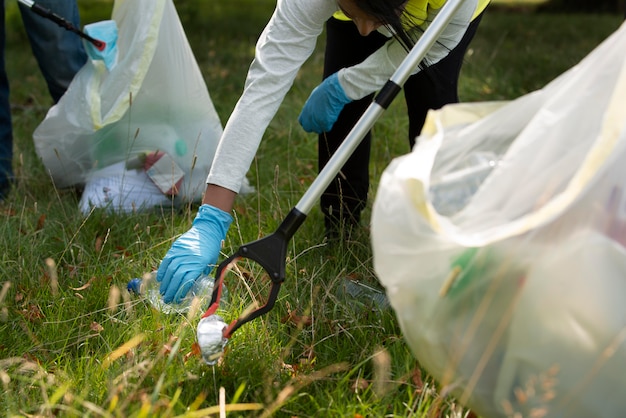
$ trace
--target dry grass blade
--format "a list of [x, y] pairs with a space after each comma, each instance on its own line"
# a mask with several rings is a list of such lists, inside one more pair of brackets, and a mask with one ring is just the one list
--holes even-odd
[[345, 363], [338, 364], [332, 365], [320, 370], [305, 376], [299, 376], [293, 379], [291, 383], [284, 387], [278, 395], [275, 401], [266, 408], [259, 418], [267, 418], [273, 415], [289, 398], [308, 385], [314, 382], [325, 378], [330, 375], [345, 371], [349, 369], [349, 365]]

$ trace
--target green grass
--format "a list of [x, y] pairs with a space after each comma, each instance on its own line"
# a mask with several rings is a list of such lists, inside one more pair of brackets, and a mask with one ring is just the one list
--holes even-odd
[[[9, 199], [1, 205], [0, 320], [0, 408], [9, 416], [199, 416], [216, 410], [223, 387], [224, 404], [249, 411], [233, 412], [228, 416], [368, 416], [463, 416], [468, 413], [451, 398], [439, 396], [441, 388], [421, 369], [404, 342], [392, 311], [380, 311], [366, 301], [356, 303], [337, 294], [343, 278], [350, 275], [376, 286], [366, 228], [349, 241], [332, 249], [322, 244], [323, 222], [316, 208], [289, 244], [287, 278], [274, 311], [242, 327], [230, 342], [225, 357], [215, 368], [204, 365], [193, 350], [198, 313], [189, 317], [163, 315], [124, 291], [127, 281], [157, 267], [173, 239], [188, 228], [196, 208], [181, 212], [144, 213], [131, 216], [113, 215], [97, 211], [85, 218], [79, 214], [77, 192], [55, 189], [35, 155], [31, 137], [51, 103], [12, 5], [8, 6], [7, 64], [11, 83], [18, 182]], [[461, 96], [464, 101], [511, 99], [540, 87], [579, 61], [621, 23], [618, 16], [580, 16], [509, 13], [500, 10], [487, 14], [468, 55], [461, 82]], [[316, 175], [316, 139], [303, 133], [295, 120], [304, 101], [321, 76], [322, 56], [319, 50], [304, 66], [293, 88], [268, 130], [248, 176], [258, 192], [237, 199], [236, 217], [223, 251], [226, 257], [242, 244], [272, 232], [306, 190]], [[237, 99], [254, 49], [254, 42], [273, 9], [274, 1], [215, 0], [208, 2], [180, 0], [175, 3], [221, 120], [225, 122]], [[374, 127], [371, 197], [375, 195], [377, 179], [392, 158], [409, 151], [405, 140], [407, 125], [402, 100], [397, 100]], [[256, 266], [241, 265], [252, 274], [231, 275], [227, 280], [232, 309], [223, 313], [229, 321], [251, 300], [249, 294], [266, 294], [267, 286]], [[111, 1], [82, 0], [83, 23], [108, 18]]]

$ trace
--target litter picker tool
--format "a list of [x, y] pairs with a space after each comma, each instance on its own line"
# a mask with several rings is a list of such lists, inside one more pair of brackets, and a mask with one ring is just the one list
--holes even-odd
[[70, 22], [64, 18], [41, 6], [30, 0], [18, 0], [18, 2], [24, 5], [38, 15], [50, 20], [57, 24], [57, 25], [77, 34], [82, 38], [86, 40], [100, 51], [103, 51], [106, 47], [106, 42], [94, 38], [77, 28]]
[[66, 19], [54, 13], [50, 10], [38, 4], [31, 0], [18, 0], [18, 2], [27, 7], [36, 14], [47, 19], [52, 21], [61, 27], [78, 35], [86, 41], [85, 46], [86, 51], [91, 59], [103, 61], [110, 72], [117, 63], [117, 40], [118, 34], [116, 22], [113, 20], [108, 20], [85, 25], [83, 32]]
[[[217, 311], [222, 293], [223, 283], [225, 274], [239, 259], [248, 259], [258, 264], [269, 274], [272, 284], [265, 304], [255, 309], [245, 311], [235, 320], [223, 328], [220, 336], [222, 340], [221, 349], [236, 330], [244, 324], [270, 311], [275, 304], [281, 285], [285, 279], [287, 247], [289, 241], [302, 224], [318, 199], [380, 116], [388, 107], [400, 91], [414, 69], [421, 61], [440, 36], [459, 8], [463, 0], [450, 0], [444, 5], [439, 13], [380, 91], [339, 147], [294, 208], [290, 211], [274, 233], [255, 241], [240, 246], [237, 251], [218, 266], [215, 273], [216, 281], [209, 307], [203, 315], [201, 319], [210, 318]], [[201, 320], [198, 329], [198, 336], [200, 332]]]

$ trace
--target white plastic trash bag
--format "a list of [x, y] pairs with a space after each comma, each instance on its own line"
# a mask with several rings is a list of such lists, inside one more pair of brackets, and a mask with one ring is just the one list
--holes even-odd
[[421, 364], [460, 401], [484, 417], [621, 417], [626, 409], [626, 261], [626, 30], [624, 25], [581, 62], [542, 89], [510, 102], [452, 105], [431, 114], [413, 152], [392, 161], [380, 180], [372, 216], [374, 267], [394, 309], [408, 344]]
[[[135, 210], [152, 205], [154, 201], [178, 203], [200, 200], [205, 189], [205, 181], [223, 129], [175, 9], [171, 0], [115, 0], [112, 18], [118, 25], [118, 62], [109, 72], [102, 61], [89, 61], [78, 73], [64, 96], [49, 112], [34, 134], [36, 150], [58, 188], [84, 184], [87, 195], [82, 198], [96, 206], [102, 206], [101, 189], [88, 183], [93, 175], [94, 182], [103, 182], [102, 172], [111, 173], [111, 181], [117, 184], [119, 179], [130, 178], [136, 173], [124, 171], [123, 162], [134, 160], [139, 155], [159, 152], [168, 155], [173, 172], [183, 171], [183, 181], [172, 196], [160, 195], [159, 187], [143, 190], [146, 198], [142, 203], [135, 184], [125, 188], [121, 182], [117, 191], [124, 199], [133, 198]], [[154, 190], [159, 195], [148, 197]], [[116, 209], [123, 210], [128, 206], [122, 205]], [[173, 177], [172, 186], [179, 179]]]

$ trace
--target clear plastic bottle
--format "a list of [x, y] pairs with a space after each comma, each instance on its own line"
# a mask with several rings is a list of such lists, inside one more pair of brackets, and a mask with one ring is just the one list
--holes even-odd
[[390, 305], [384, 290], [378, 289], [360, 281], [347, 277], [345, 277], [337, 290], [337, 296], [344, 297], [351, 301], [355, 302], [357, 301], [363, 304], [372, 306], [382, 310], [390, 308]]
[[[135, 294], [144, 296], [149, 303], [156, 309], [167, 314], [174, 313], [185, 313], [189, 311], [193, 297], [199, 297], [202, 308], [206, 309], [211, 299], [215, 281], [214, 277], [207, 275], [203, 275], [198, 278], [191, 289], [185, 297], [180, 303], [165, 303], [163, 300], [159, 290], [160, 284], [156, 279], [156, 272], [146, 274], [143, 278], [134, 278], [129, 281], [127, 285], [128, 291]], [[226, 287], [223, 286], [220, 302], [222, 308], [228, 300], [228, 293]]]

